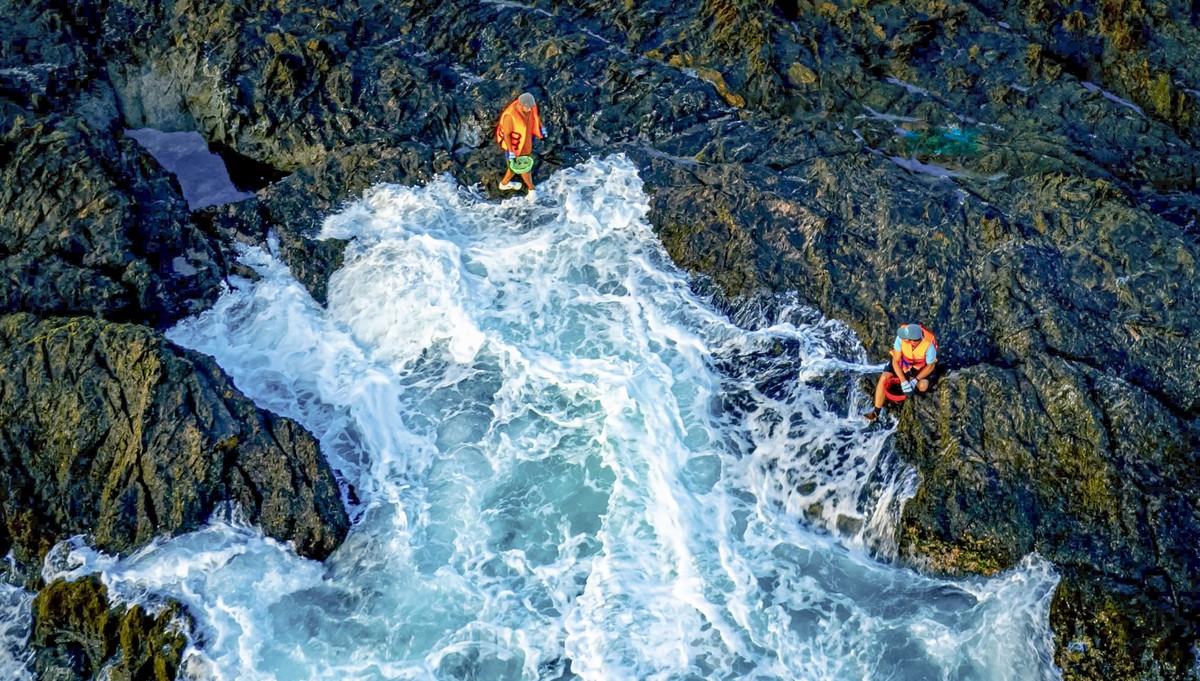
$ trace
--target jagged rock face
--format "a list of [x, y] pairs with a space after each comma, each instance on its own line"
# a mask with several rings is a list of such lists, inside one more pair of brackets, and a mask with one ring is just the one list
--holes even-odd
[[897, 444], [923, 472], [918, 494], [906, 507], [904, 529], [907, 550], [933, 568], [959, 574], [966, 567], [992, 572], [1035, 550], [1061, 568], [1065, 582], [1052, 608], [1052, 623], [1064, 640], [1058, 659], [1071, 678], [1144, 678], [1148, 668], [1140, 655], [1163, 659], [1164, 679], [1188, 668], [1186, 651], [1194, 639], [1192, 614], [1200, 608], [1200, 598], [1193, 586], [1200, 578], [1194, 549], [1200, 538], [1194, 491], [1200, 478], [1197, 456], [1200, 432], [1153, 397], [1125, 380], [1059, 357], [1034, 357], [1012, 369], [980, 364], [949, 374], [930, 399], [915, 401], [897, 433]]
[[[127, 553], [158, 537], [196, 529], [228, 501], [272, 537], [294, 543], [299, 554], [321, 559], [342, 541], [349, 525], [333, 475], [312, 437], [293, 422], [258, 411], [209, 358], [175, 348], [149, 326], [163, 327], [204, 309], [217, 297], [227, 265], [213, 220], [191, 216], [176, 184], [134, 141], [123, 138], [121, 127], [174, 113], [163, 129], [186, 129], [195, 123], [155, 91], [139, 111], [121, 110], [133, 102], [113, 87], [104, 35], [123, 35], [134, 23], [111, 19], [129, 9], [107, 3], [55, 3], [51, 6], [0, 0], [6, 21], [0, 33], [0, 379], [0, 555], [12, 553], [18, 576], [35, 588], [43, 556], [55, 542], [79, 533], [103, 551]], [[139, 609], [111, 611], [102, 587], [92, 579], [51, 585], [38, 593], [33, 637], [38, 678], [174, 679], [185, 641], [173, 623], [185, 616], [177, 603], [155, 618]], [[142, 87], [179, 84], [150, 78]]]
[[150, 329], [87, 318], [38, 320], [24, 313], [0, 317], [0, 396], [0, 462], [4, 483], [0, 488], [0, 553], [11, 552], [31, 577], [54, 542], [83, 533], [95, 547], [111, 552], [131, 552], [155, 537], [197, 529], [223, 500], [234, 501], [271, 536], [295, 543], [299, 554], [321, 558], [331, 552], [346, 534], [348, 523], [332, 473], [311, 436], [290, 420], [257, 411], [208, 358], [176, 348]]
[[194, 227], [174, 181], [130, 139], [114, 140], [98, 134], [81, 118], [56, 116], [40, 119], [18, 113], [3, 120], [0, 152], [0, 313], [24, 311], [42, 315], [92, 314], [116, 320], [165, 325], [199, 311], [216, 299], [221, 281], [220, 257], [212, 240]]
[[33, 606], [34, 622], [32, 640], [39, 651], [34, 665], [39, 678], [61, 681], [103, 678], [113, 681], [172, 681], [176, 678], [180, 657], [187, 644], [184, 632], [190, 628], [190, 620], [179, 603], [166, 603], [161, 612], [152, 615], [139, 606], [113, 607], [108, 601], [106, 588], [94, 577], [87, 577], [73, 582], [55, 581], [38, 593]]
[[1051, 625], [1063, 641], [1055, 657], [1067, 679], [1193, 679], [1190, 647], [1194, 634], [1194, 623], [1176, 609], [1163, 607], [1162, 601], [1148, 596], [1136, 585], [1084, 568], [1069, 565], [1062, 568], [1062, 580], [1051, 604]]
[[[540, 174], [596, 154], [624, 151], [637, 161], [653, 199], [651, 217], [676, 263], [712, 278], [731, 299], [785, 289], [855, 328], [873, 355], [883, 359], [898, 323], [918, 320], [938, 333], [947, 377], [903, 412], [896, 447], [922, 472], [922, 490], [905, 508], [905, 554], [945, 572], [995, 571], [1035, 548], [1063, 566], [1064, 580], [1053, 614], [1060, 664], [1068, 678], [1175, 678], [1186, 673], [1197, 628], [1196, 588], [1194, 456], [1200, 401], [1200, 300], [1196, 288], [1200, 60], [1195, 3], [979, 0], [604, 3], [591, 0], [541, 4], [332, 1], [76, 0], [29, 17], [74, 47], [41, 47], [36, 58], [64, 65], [38, 87], [0, 82], [19, 107], [64, 110], [103, 121], [109, 95], [127, 126], [199, 130], [207, 139], [291, 174], [246, 204], [210, 210], [198, 219], [210, 231], [257, 242], [276, 232], [282, 256], [319, 300], [342, 245], [311, 240], [324, 214], [375, 181], [417, 182], [443, 171], [490, 188], [503, 172], [489, 137], [500, 106], [526, 88], [538, 96], [551, 140], [538, 149]], [[1086, 637], [1083, 653], [1066, 644]]]
[[[1196, 468], [1196, 431], [1151, 396], [1124, 381], [1059, 357], [1035, 358], [1011, 370], [981, 364], [949, 374], [932, 399], [914, 402], [912, 418], [903, 419], [897, 437], [922, 470], [942, 471], [928, 477], [908, 509], [905, 528], [914, 533], [956, 538], [966, 545], [988, 546], [1001, 566], [1035, 549], [1060, 565], [1086, 565], [1127, 583], [1144, 585], [1188, 610], [1200, 607], [1196, 592], [1182, 587], [1200, 578], [1200, 568], [1188, 555], [1200, 535], [1200, 521], [1191, 509], [1190, 489], [1200, 475]], [[980, 504], [995, 516], [986, 524], [977, 522]], [[1170, 583], [1149, 579], [1156, 574]]]
[[[0, 110], [23, 111], [38, 116], [73, 109], [85, 118], [93, 129], [106, 131], [118, 116], [114, 93], [106, 79], [92, 77], [86, 44], [72, 39], [60, 10], [21, 0], [0, 0], [0, 15], [7, 19], [0, 31]], [[3, 127], [6, 131], [12, 121], [7, 121]]]
[[992, 15], [1004, 17], [1015, 29], [1027, 31], [1070, 72], [1083, 79], [1101, 83], [1136, 103], [1147, 112], [1178, 127], [1191, 129], [1189, 138], [1194, 141], [1200, 119], [1196, 115], [1194, 87], [1200, 80], [1200, 67], [1191, 55], [1200, 37], [1200, 6], [1184, 0], [1062, 3], [1041, 1], [1032, 2], [982, 2], [977, 4]]

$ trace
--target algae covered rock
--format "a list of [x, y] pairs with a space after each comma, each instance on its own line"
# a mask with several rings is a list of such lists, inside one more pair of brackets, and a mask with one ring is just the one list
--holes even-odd
[[106, 588], [94, 577], [86, 577], [76, 581], [55, 581], [40, 591], [34, 601], [32, 642], [38, 650], [34, 665], [38, 678], [65, 681], [105, 678], [111, 681], [172, 681], [176, 678], [181, 656], [187, 644], [186, 632], [191, 628], [190, 619], [177, 602], [164, 603], [159, 612], [150, 613], [140, 606], [114, 606], [108, 601]]
[[1061, 567], [1062, 580], [1051, 604], [1050, 621], [1058, 636], [1056, 659], [1066, 681], [1081, 681], [1095, 679], [1190, 679], [1192, 666], [1190, 650], [1193, 639], [1192, 625], [1188, 618], [1145, 595], [1136, 585], [1076, 566]]
[[1125, 381], [1060, 357], [1036, 357], [1013, 368], [979, 365], [952, 372], [929, 394], [904, 406], [896, 446], [921, 472], [920, 488], [904, 508], [903, 545], [909, 558], [943, 573], [992, 572], [1008, 568], [1032, 550], [1057, 564], [1064, 577], [1052, 609], [1051, 623], [1059, 637], [1056, 657], [1068, 678], [1148, 678], [1148, 664], [1162, 670], [1163, 678], [1175, 678], [1187, 671], [1200, 601], [1194, 586], [1200, 579], [1195, 547], [1200, 540], [1200, 520], [1195, 491], [1200, 475], [1197, 427], [1159, 400]]
[[19, 565], [32, 575], [54, 542], [81, 533], [95, 546], [109, 552], [126, 553], [155, 538], [199, 528], [222, 501], [234, 501], [271, 536], [295, 543], [300, 554], [320, 558], [334, 550], [349, 527], [333, 475], [312, 437], [292, 421], [258, 411], [207, 357], [178, 349], [149, 328], [85, 318], [37, 319], [26, 313], [0, 317], [0, 416], [1, 506], [5, 525], [0, 552], [12, 551]]

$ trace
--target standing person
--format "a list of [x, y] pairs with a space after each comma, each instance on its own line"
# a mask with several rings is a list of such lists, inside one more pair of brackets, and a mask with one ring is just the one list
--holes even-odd
[[876, 420], [884, 403], [886, 391], [890, 382], [894, 380], [898, 381], [904, 394], [909, 395], [915, 390], [922, 392], [928, 391], [930, 383], [929, 377], [934, 370], [937, 359], [937, 341], [934, 334], [919, 324], [905, 324], [898, 328], [891, 353], [891, 371], [885, 369], [880, 375], [874, 394], [874, 408], [863, 415], [870, 421]]
[[520, 189], [520, 185], [511, 181], [515, 174], [520, 176], [531, 195], [535, 190], [531, 177], [533, 162], [532, 153], [532, 137], [544, 139], [545, 133], [533, 95], [526, 91], [508, 105], [501, 114], [495, 135], [496, 140], [506, 152], [507, 170], [499, 185], [499, 189], [508, 191]]

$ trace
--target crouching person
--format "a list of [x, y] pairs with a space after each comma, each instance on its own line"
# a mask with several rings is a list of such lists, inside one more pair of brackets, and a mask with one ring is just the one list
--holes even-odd
[[937, 341], [934, 334], [919, 324], [905, 324], [898, 328], [891, 352], [891, 363], [890, 370], [884, 370], [879, 377], [874, 395], [874, 408], [864, 414], [865, 418], [872, 421], [877, 419], [886, 399], [889, 389], [898, 384], [904, 398], [916, 392], [924, 392], [929, 389], [931, 376], [937, 361]]

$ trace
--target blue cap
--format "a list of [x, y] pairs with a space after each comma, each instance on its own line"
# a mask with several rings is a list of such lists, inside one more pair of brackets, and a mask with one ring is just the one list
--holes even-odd
[[923, 332], [918, 324], [906, 324], [899, 327], [897, 334], [901, 339], [912, 341], [917, 341], [923, 339]]

